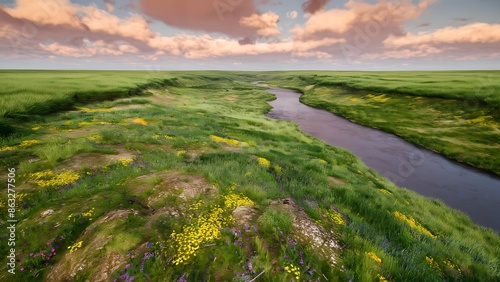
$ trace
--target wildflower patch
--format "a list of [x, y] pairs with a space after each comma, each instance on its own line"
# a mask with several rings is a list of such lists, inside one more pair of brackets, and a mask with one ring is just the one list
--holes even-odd
[[201, 200], [191, 205], [188, 209], [194, 213], [189, 216], [191, 222], [183, 227], [181, 233], [172, 232], [171, 236], [174, 240], [176, 253], [172, 264], [178, 265], [188, 263], [192, 257], [196, 256], [196, 253], [202, 245], [211, 242], [220, 238], [221, 234], [220, 229], [228, 225], [233, 222], [233, 218], [231, 214], [234, 209], [240, 206], [247, 205], [254, 205], [253, 201], [242, 195], [233, 193], [221, 196], [224, 205], [215, 204], [209, 205], [207, 210], [199, 211], [203, 204]]
[[148, 123], [145, 119], [141, 118], [129, 118], [125, 119], [125, 120], [135, 124], [148, 125]]
[[58, 174], [55, 173], [51, 170], [47, 170], [43, 171], [34, 173], [30, 173], [29, 176], [38, 186], [43, 187], [63, 186], [77, 181], [81, 177], [78, 173], [70, 171], [65, 171]]
[[345, 221], [341, 214], [333, 209], [323, 209], [321, 210], [329, 220], [337, 225], [345, 225], [346, 222]]
[[19, 149], [19, 148], [23, 149], [39, 144], [43, 142], [40, 142], [42, 141], [30, 139], [32, 140], [26, 140], [22, 141], [19, 145], [15, 146], [5, 146], [1, 148], [0, 147], [0, 152], [11, 151]]
[[365, 252], [365, 255], [374, 261], [378, 264], [380, 265], [382, 262], [382, 260], [373, 252]]
[[269, 169], [271, 165], [270, 161], [264, 158], [260, 157], [257, 160], [259, 164], [260, 165], [266, 167], [268, 169]]
[[210, 139], [217, 143], [224, 143], [232, 146], [236, 146], [240, 145], [245, 146], [250, 146], [249, 143], [245, 142], [241, 142], [237, 140], [233, 139], [220, 137], [215, 135], [210, 135]]
[[438, 238], [427, 229], [420, 224], [413, 218], [410, 216], [406, 216], [403, 214], [397, 211], [395, 213], [394, 211], [394, 216], [399, 220], [404, 222], [408, 224], [410, 227], [415, 229], [421, 233], [422, 233], [434, 239]]

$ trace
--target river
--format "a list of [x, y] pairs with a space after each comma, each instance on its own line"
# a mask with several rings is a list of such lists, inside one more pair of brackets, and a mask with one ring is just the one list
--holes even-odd
[[300, 125], [302, 131], [324, 141], [328, 144], [348, 149], [356, 155], [368, 166], [372, 168], [399, 186], [410, 189], [422, 195], [439, 199], [449, 206], [465, 213], [477, 224], [491, 228], [500, 234], [500, 177], [494, 176], [466, 165], [461, 164], [408, 142], [392, 134], [357, 124], [327, 111], [310, 107], [299, 102], [300, 93], [292, 90], [270, 87], [269, 92], [275, 95], [277, 99], [269, 103], [273, 108], [266, 116], [275, 119], [292, 121]]

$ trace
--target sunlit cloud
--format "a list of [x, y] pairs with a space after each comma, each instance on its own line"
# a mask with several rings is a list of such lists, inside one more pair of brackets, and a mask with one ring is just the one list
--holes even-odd
[[[271, 7], [285, 5], [287, 9], [280, 11], [267, 7], [265, 13], [262, 8], [265, 1], [205, 1], [193, 0], [177, 1], [141, 0], [128, 7], [129, 14], [120, 13], [114, 14], [116, 2], [112, 0], [102, 0], [101, 7], [93, 3], [84, 5], [66, 0], [17, 0], [11, 5], [0, 6], [0, 52], [3, 58], [52, 57], [55, 61], [58, 57], [77, 58], [99, 58], [103, 60], [121, 58], [151, 61], [177, 58], [191, 61], [212, 59], [231, 58], [236, 62], [280, 60], [289, 62], [312, 61], [317, 60], [325, 63], [343, 61], [348, 64], [357, 64], [390, 59], [409, 59], [413, 58], [471, 60], [488, 57], [498, 58], [500, 47], [500, 24], [475, 22], [456, 26], [441, 26], [429, 31], [427, 27], [436, 25], [427, 22], [416, 27], [426, 28], [426, 32], [407, 32], [407, 22], [421, 19], [421, 15], [430, 8], [435, 1], [429, 0], [412, 1], [408, 0], [394, 1], [383, 0], [373, 3], [352, 0], [346, 1], [343, 7], [328, 8], [329, 1], [308, 1], [302, 2], [306, 17], [298, 20], [299, 12], [290, 8], [286, 2], [267, 2]], [[289, 19], [297, 19], [293, 28], [288, 28], [288, 23], [281, 24], [279, 14]], [[161, 28], [152, 29], [152, 23], [161, 24], [173, 31], [168, 33], [160, 32]]]

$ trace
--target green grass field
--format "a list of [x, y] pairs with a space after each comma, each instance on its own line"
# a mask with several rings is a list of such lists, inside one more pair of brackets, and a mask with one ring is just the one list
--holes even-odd
[[[494, 232], [476, 225], [465, 215], [449, 208], [439, 201], [425, 198], [411, 191], [397, 187], [363, 164], [349, 152], [326, 144], [301, 132], [295, 124], [266, 118], [263, 114], [271, 108], [267, 103], [274, 97], [251, 83], [268, 75], [257, 73], [197, 72], [158, 72], [152, 76], [139, 72], [58, 72], [2, 71], [0, 89], [9, 89], [10, 93], [2, 93], [4, 133], [14, 132], [0, 141], [1, 184], [8, 182], [8, 168], [16, 168], [16, 276], [3, 271], [0, 275], [2, 281], [223, 281], [453, 281], [500, 281], [500, 237]], [[7, 193], [1, 193], [1, 219], [7, 219]], [[31, 95], [23, 91], [23, 84], [14, 84], [15, 79], [29, 81]], [[37, 89], [44, 93], [57, 93], [54, 98], [48, 95], [37, 97]], [[0, 253], [8, 254], [9, 246], [0, 244]], [[1, 236], [10, 236], [3, 220]], [[50, 107], [55, 104], [63, 103], [64, 107]], [[48, 109], [39, 113], [36, 108]], [[1, 261], [7, 264], [6, 254]]]
[[299, 90], [306, 94], [300, 97], [303, 103], [315, 107], [322, 108], [345, 117], [358, 123], [396, 134], [409, 141], [440, 153], [448, 157], [500, 175], [500, 91], [500, 71], [451, 71], [447, 72], [320, 72], [316, 74], [305, 72], [293, 72], [271, 73], [268, 76], [274, 84]]

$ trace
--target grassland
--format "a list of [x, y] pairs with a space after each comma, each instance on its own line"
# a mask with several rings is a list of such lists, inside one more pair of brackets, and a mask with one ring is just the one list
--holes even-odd
[[[17, 231], [16, 243], [17, 268], [15, 277], [5, 271], [0, 273], [0, 280], [11, 281], [248, 281], [405, 281], [440, 281], [444, 280], [493, 281], [500, 279], [500, 238], [495, 232], [474, 225], [469, 218], [437, 201], [397, 187], [364, 165], [352, 153], [328, 145], [299, 131], [294, 123], [268, 119], [262, 115], [271, 108], [267, 103], [273, 96], [249, 83], [262, 78], [256, 73], [184, 72], [158, 73], [157, 86], [138, 92], [137, 87], [152, 82], [142, 78], [115, 93], [116, 99], [96, 91], [93, 85], [88, 86], [91, 103], [86, 104], [70, 98], [67, 111], [36, 114], [25, 110], [45, 104], [39, 100], [31, 106], [12, 106], [4, 121], [15, 133], [0, 140], [0, 159], [6, 173], [0, 175], [1, 183], [7, 183], [7, 168], [16, 167]], [[78, 93], [87, 93], [82, 77], [99, 77], [97, 72], [66, 72], [64, 81], [69, 85], [79, 83]], [[121, 74], [109, 73], [108, 80], [102, 80], [103, 89], [115, 89]], [[12, 72], [11, 76], [21, 75], [26, 79], [43, 76], [50, 80], [51, 73]], [[6, 219], [7, 193], [2, 193], [1, 219]], [[69, 90], [59, 96], [63, 100], [75, 94]], [[0, 253], [8, 254], [8, 244], [1, 244]], [[1, 236], [9, 236], [3, 220]]]
[[411, 142], [440, 153], [448, 157], [500, 175], [500, 91], [500, 71], [458, 71], [456, 72], [328, 72], [314, 74], [310, 72], [269, 73], [272, 83], [280, 86], [292, 88], [302, 91], [301, 101], [310, 106], [322, 108], [343, 116], [358, 123], [396, 134]]

